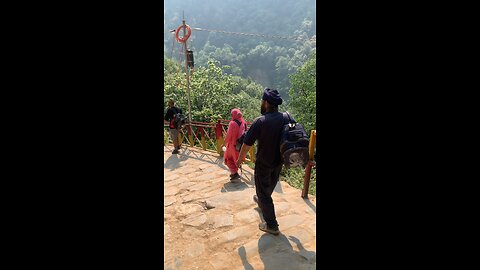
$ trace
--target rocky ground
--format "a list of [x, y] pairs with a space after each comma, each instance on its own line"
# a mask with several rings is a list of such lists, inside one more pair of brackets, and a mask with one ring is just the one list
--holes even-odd
[[310, 195], [308, 200], [300, 198], [301, 190], [293, 188], [283, 181], [278, 184], [272, 196], [281, 234], [276, 236], [260, 231], [257, 226], [263, 219], [260, 211], [252, 198], [255, 193], [253, 170], [244, 165], [241, 179], [236, 183], [229, 182], [229, 171], [223, 163], [223, 159], [216, 154], [195, 148], [182, 148], [178, 155], [171, 155], [172, 147], [167, 145], [164, 150], [164, 269], [204, 269], [208, 270], [225, 269], [231, 270], [250, 269], [280, 270], [285, 269], [316, 269], [316, 198]]

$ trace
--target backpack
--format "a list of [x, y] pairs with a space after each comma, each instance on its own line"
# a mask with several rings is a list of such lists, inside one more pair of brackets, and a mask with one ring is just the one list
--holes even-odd
[[[247, 126], [245, 123], [245, 129], [243, 133], [236, 141], [235, 148], [237, 152], [240, 152], [241, 148], [243, 144], [244, 138], [247, 130]], [[240, 128], [241, 122], [237, 120], [233, 120], [239, 125]]]
[[176, 112], [177, 111], [174, 115], [172, 119], [172, 123], [170, 126], [172, 129], [172, 125], [173, 123], [173, 128], [178, 129], [180, 129], [186, 122], [186, 117], [180, 112], [182, 111], [175, 108]]
[[301, 124], [296, 122], [290, 115], [288, 112], [283, 113], [284, 121], [284, 125], [282, 129], [280, 141], [280, 150], [282, 161], [286, 168], [296, 167], [300, 166], [305, 167], [309, 159], [309, 140], [304, 128]]

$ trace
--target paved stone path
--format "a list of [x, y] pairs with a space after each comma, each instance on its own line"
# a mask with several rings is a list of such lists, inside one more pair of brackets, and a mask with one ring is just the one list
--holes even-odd
[[272, 195], [281, 234], [276, 236], [260, 231], [257, 226], [263, 219], [256, 204], [252, 198], [255, 193], [252, 169], [244, 165], [241, 180], [237, 183], [230, 183], [228, 169], [223, 163], [223, 159], [216, 154], [195, 148], [182, 148], [179, 155], [171, 155], [172, 147], [168, 145], [164, 148], [164, 269], [196, 269], [215, 270], [219, 269], [238, 270], [246, 269], [291, 270], [316, 269], [316, 197], [309, 195], [309, 200], [300, 198], [301, 190], [289, 186], [286, 182], [280, 181]]

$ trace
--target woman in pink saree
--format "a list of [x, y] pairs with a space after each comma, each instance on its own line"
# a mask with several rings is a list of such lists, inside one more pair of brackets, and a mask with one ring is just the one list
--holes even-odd
[[238, 168], [236, 164], [236, 160], [238, 159], [239, 153], [235, 148], [236, 140], [242, 135], [245, 130], [246, 123], [242, 116], [242, 112], [236, 108], [231, 110], [232, 121], [230, 121], [225, 139], [226, 150], [224, 154], [224, 161], [231, 173], [230, 178], [231, 181], [241, 177], [238, 173]]

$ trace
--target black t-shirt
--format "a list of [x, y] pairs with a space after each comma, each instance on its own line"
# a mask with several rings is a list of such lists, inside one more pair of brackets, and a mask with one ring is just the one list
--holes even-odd
[[263, 115], [255, 119], [247, 133], [244, 140], [245, 144], [250, 146], [254, 144], [258, 139], [256, 159], [256, 166], [260, 165], [261, 167], [274, 168], [281, 165], [280, 144], [280, 139], [284, 121], [283, 114], [279, 112], [268, 112]]
[[166, 114], [164, 118], [165, 120], [170, 122], [170, 128], [172, 128], [172, 122], [173, 118], [176, 113], [182, 113], [182, 110], [177, 107], [174, 106], [170, 108], [169, 107]]

